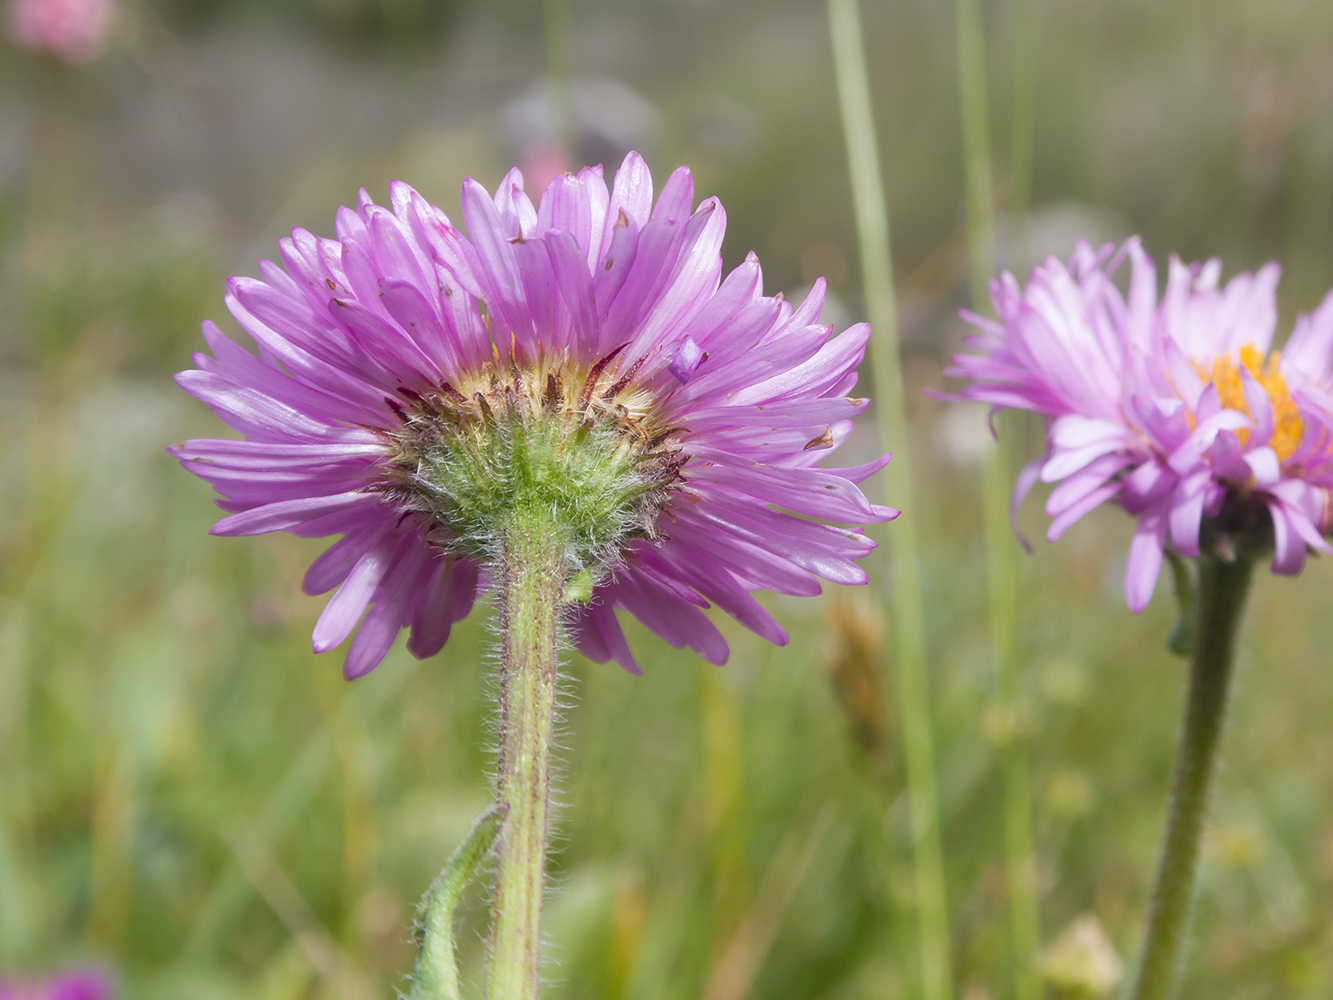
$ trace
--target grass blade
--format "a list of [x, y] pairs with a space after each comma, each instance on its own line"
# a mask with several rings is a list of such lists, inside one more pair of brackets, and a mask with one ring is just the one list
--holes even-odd
[[891, 448], [895, 455], [884, 475], [886, 501], [902, 510], [902, 516], [887, 533], [890, 561], [881, 559], [881, 570], [888, 578], [896, 644], [898, 700], [901, 712], [907, 773], [924, 997], [928, 1000], [947, 1000], [952, 994], [948, 911], [938, 813], [934, 737], [927, 678], [920, 559], [914, 506], [890, 246], [889, 218], [885, 200], [857, 0], [828, 0], [831, 38], [858, 234], [866, 306], [873, 333], [870, 352], [881, 446]]

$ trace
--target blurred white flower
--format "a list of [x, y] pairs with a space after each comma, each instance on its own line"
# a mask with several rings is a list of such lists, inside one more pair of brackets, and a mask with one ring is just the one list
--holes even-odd
[[1076, 997], [1100, 997], [1109, 995], [1123, 977], [1123, 964], [1097, 918], [1091, 914], [1083, 914], [1068, 927], [1042, 953], [1039, 960], [1043, 978], [1054, 989]]

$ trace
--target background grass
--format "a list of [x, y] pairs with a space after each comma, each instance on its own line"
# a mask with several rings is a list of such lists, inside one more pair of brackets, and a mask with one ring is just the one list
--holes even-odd
[[[212, 539], [209, 490], [169, 462], [163, 446], [219, 427], [168, 380], [197, 346], [201, 318], [221, 319], [224, 276], [249, 272], [292, 224], [330, 232], [335, 206], [402, 176], [453, 214], [465, 173], [493, 186], [532, 135], [512, 123], [544, 60], [540, 5], [350, 0], [264, 3], [126, 2], [113, 48], [91, 66], [61, 69], [5, 50], [0, 74], [0, 968], [29, 969], [94, 958], [120, 971], [128, 998], [386, 998], [412, 961], [406, 930], [414, 901], [487, 799], [489, 662], [484, 608], [424, 665], [397, 648], [368, 679], [345, 685], [335, 656], [313, 657], [307, 639], [321, 602], [300, 595], [299, 579], [319, 545], [287, 537]], [[565, 695], [561, 834], [548, 922], [552, 998], [911, 997], [918, 987], [898, 718], [879, 679], [889, 638], [873, 602], [833, 592], [818, 600], [771, 600], [794, 640], [774, 650], [726, 623], [732, 662], [714, 669], [630, 626], [644, 677], [571, 658]], [[1333, 278], [1333, 7], [1294, 0], [1164, 4], [1122, 0], [1036, 1], [1033, 254], [1069, 253], [1076, 233], [1102, 240], [1140, 231], [1155, 257], [1223, 255], [1228, 272], [1281, 258], [1283, 325], [1318, 302]], [[912, 0], [864, 8], [895, 244], [918, 489], [956, 979], [966, 1000], [1010, 995], [999, 744], [1014, 721], [995, 711], [979, 489], [980, 418], [923, 398], [956, 340], [968, 281], [951, 5]], [[632, 87], [650, 110], [633, 121], [603, 94], [604, 136], [585, 135], [585, 153], [617, 161], [628, 136], [661, 175], [682, 161], [728, 208], [727, 263], [758, 251], [770, 289], [796, 294], [820, 272], [830, 278], [840, 325], [860, 315], [854, 235], [822, 3], [746, 0], [572, 3], [574, 72]], [[1091, 912], [1125, 961], [1136, 951], [1174, 744], [1184, 669], [1163, 647], [1175, 614], [1164, 585], [1145, 615], [1131, 616], [1119, 595], [1128, 519], [1104, 510], [1021, 562], [1019, 719], [1030, 736], [1042, 919], [1047, 942]], [[1192, 996], [1325, 997], [1333, 990], [1333, 775], [1330, 568], [1317, 559], [1299, 580], [1260, 577], [1246, 630], [1189, 971]], [[1008, 163], [1012, 9], [985, 5], [995, 162]], [[485, 901], [472, 894], [462, 944], [467, 975], [478, 974]], [[1022, 520], [1036, 538], [1045, 526], [1035, 498]], [[848, 451], [873, 452], [869, 420]]]

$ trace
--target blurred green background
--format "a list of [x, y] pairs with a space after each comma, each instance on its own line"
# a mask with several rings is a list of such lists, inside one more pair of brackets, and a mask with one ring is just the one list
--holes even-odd
[[[329, 234], [335, 208], [400, 176], [453, 214], [465, 174], [493, 187], [512, 162], [540, 163], [549, 139], [542, 5], [535, 0], [121, 0], [114, 36], [99, 60], [75, 68], [0, 49], [0, 972], [96, 959], [119, 971], [128, 1000], [388, 999], [412, 963], [407, 930], [415, 900], [488, 797], [490, 720], [487, 612], [478, 610], [437, 658], [419, 665], [399, 647], [367, 680], [344, 684], [337, 655], [313, 657], [308, 634], [323, 601], [300, 595], [299, 578], [320, 545], [293, 538], [213, 539], [210, 491], [167, 460], [165, 445], [221, 427], [169, 381], [197, 346], [200, 319], [224, 320], [223, 278], [251, 273], [293, 224]], [[629, 627], [645, 676], [571, 658], [564, 695], [561, 817], [548, 915], [550, 997], [706, 1000], [914, 997], [918, 988], [908, 828], [884, 620], [871, 591], [771, 602], [794, 640], [775, 650], [725, 622], [733, 659], [717, 669]], [[1135, 955], [1157, 846], [1184, 676], [1163, 645], [1176, 614], [1164, 583], [1145, 615], [1129, 614], [1120, 593], [1129, 520], [1107, 509], [1022, 561], [1019, 716], [995, 710], [979, 497], [982, 414], [923, 398], [960, 335], [967, 281], [952, 5], [936, 0], [863, 4], [894, 239], [921, 519], [955, 976], [962, 1000], [1000, 1000], [1012, 991], [998, 749], [1015, 735], [1030, 740], [1042, 923], [1050, 996], [1079, 995], [1062, 972], [1072, 949], [1104, 969], [1096, 996]], [[1034, 175], [1026, 246], [1001, 248], [1015, 262], [1139, 231], [1156, 258], [1223, 256], [1229, 273], [1281, 258], [1283, 329], [1333, 283], [1333, 9], [1319, 0], [1037, 0], [1029, 59], [1014, 66], [1014, 5], [985, 4], [993, 144], [1006, 165], [1017, 70], [1035, 79]], [[660, 178], [682, 161], [728, 209], [727, 263], [758, 252], [769, 290], [797, 294], [821, 273], [831, 281], [830, 322], [860, 318], [856, 247], [823, 3], [780, 0], [571, 0], [570, 60], [582, 158], [614, 165], [634, 145]], [[1319, 559], [1296, 581], [1261, 575], [1251, 608], [1205, 865], [1187, 996], [1272, 998], [1333, 996], [1332, 573]], [[485, 899], [472, 892], [461, 937], [468, 977], [480, 973]], [[1022, 519], [1037, 539], [1046, 527], [1035, 497]], [[872, 452], [869, 419], [849, 450]]]

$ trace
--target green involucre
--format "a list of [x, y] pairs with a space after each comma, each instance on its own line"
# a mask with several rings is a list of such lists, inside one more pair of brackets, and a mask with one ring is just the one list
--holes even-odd
[[596, 370], [489, 370], [462, 391], [446, 385], [403, 412], [404, 430], [396, 440], [394, 487], [390, 488], [405, 508], [429, 513], [438, 525], [431, 539], [457, 553], [496, 562], [504, 536], [516, 523], [536, 521], [548, 526], [564, 549], [565, 580], [589, 573], [595, 584], [619, 558], [624, 545], [632, 539], [656, 537], [655, 522], [679, 476], [682, 455], [669, 442], [671, 431], [654, 425], [649, 399]]

